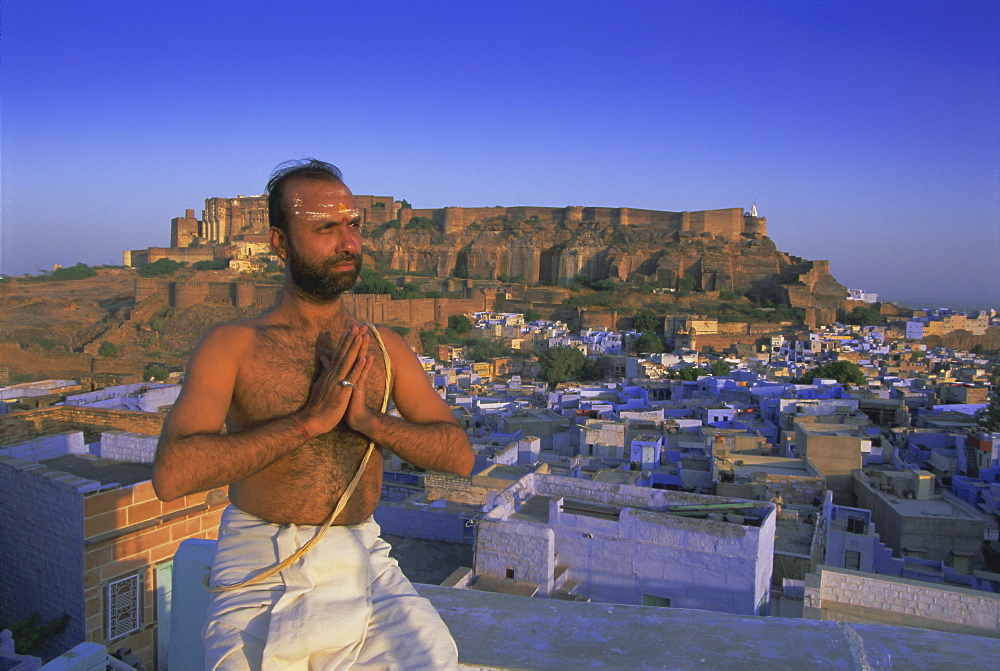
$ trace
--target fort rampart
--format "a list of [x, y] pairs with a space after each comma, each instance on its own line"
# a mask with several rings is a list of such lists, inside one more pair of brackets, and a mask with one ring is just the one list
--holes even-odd
[[[446, 328], [449, 316], [494, 308], [494, 301], [487, 297], [462, 299], [450, 298], [424, 298], [401, 300], [392, 300], [390, 296], [378, 294], [348, 294], [344, 296], [345, 306], [358, 318], [371, 323], [392, 325], [399, 324], [413, 328], [431, 324], [437, 328]], [[157, 295], [168, 300], [170, 306], [176, 308], [188, 308], [205, 302], [229, 304], [239, 308], [265, 308], [274, 303], [281, 290], [281, 285], [259, 284], [244, 282], [194, 282], [139, 278], [135, 285], [135, 299], [137, 304], [150, 296]]]
[[446, 235], [459, 233], [475, 222], [487, 222], [493, 219], [504, 218], [515, 221], [534, 218], [561, 223], [595, 222], [599, 225], [633, 227], [652, 227], [660, 229], [666, 235], [673, 233], [688, 233], [693, 234], [710, 233], [716, 236], [734, 239], [743, 233], [766, 235], [766, 218], [746, 216], [741, 208], [728, 208], [712, 210], [687, 212], [675, 212], [629, 208], [610, 208], [574, 206], [562, 208], [533, 207], [529, 206], [507, 207], [497, 207], [476, 208], [450, 207], [436, 209], [399, 209], [399, 221], [404, 227], [414, 217], [430, 218], [441, 227], [440, 232]]

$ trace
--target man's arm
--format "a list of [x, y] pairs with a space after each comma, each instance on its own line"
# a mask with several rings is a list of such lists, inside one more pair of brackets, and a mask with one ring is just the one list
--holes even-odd
[[306, 405], [295, 414], [271, 420], [249, 430], [220, 436], [231, 403], [240, 362], [252, 344], [253, 330], [245, 326], [229, 325], [215, 329], [206, 335], [193, 354], [189, 363], [183, 390], [164, 422], [154, 461], [152, 477], [153, 486], [159, 498], [168, 501], [184, 495], [230, 484], [259, 472], [283, 456], [301, 447], [307, 440], [333, 428], [342, 418], [352, 391], [336, 383], [353, 371], [359, 376], [364, 358], [356, 355], [367, 344], [368, 336], [354, 329], [345, 334], [336, 361], [328, 363], [313, 385]]
[[[351, 428], [365, 435], [378, 444], [387, 448], [409, 462], [424, 469], [443, 471], [466, 475], [471, 473], [474, 457], [467, 434], [461, 427], [445, 403], [435, 392], [415, 355], [398, 334], [388, 329], [379, 329], [391, 360], [393, 377], [392, 399], [403, 419], [372, 411], [364, 405], [364, 381], [351, 400], [345, 417]], [[371, 357], [366, 357], [366, 367], [361, 379], [366, 380], [371, 370]]]

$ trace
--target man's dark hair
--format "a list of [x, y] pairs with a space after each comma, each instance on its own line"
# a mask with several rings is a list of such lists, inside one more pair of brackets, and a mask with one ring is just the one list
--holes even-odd
[[266, 187], [268, 198], [268, 209], [269, 225], [287, 232], [287, 214], [284, 207], [283, 193], [285, 184], [292, 178], [301, 178], [338, 183], [343, 183], [342, 173], [337, 167], [329, 163], [310, 158], [288, 161], [277, 166], [272, 173]]

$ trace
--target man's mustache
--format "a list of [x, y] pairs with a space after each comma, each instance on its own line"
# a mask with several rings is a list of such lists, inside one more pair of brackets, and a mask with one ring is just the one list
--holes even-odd
[[331, 269], [341, 264], [348, 262], [353, 263], [356, 269], [360, 270], [362, 263], [362, 258], [360, 254], [344, 253], [328, 259], [324, 262], [324, 269]]

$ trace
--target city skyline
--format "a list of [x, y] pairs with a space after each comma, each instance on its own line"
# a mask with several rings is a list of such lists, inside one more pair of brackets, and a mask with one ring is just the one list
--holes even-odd
[[121, 264], [121, 250], [168, 244], [170, 219], [190, 208], [200, 212], [206, 197], [260, 194], [271, 168], [285, 160], [310, 155], [339, 164], [355, 193], [403, 197], [417, 207], [517, 205], [630, 207], [674, 211], [758, 205], [779, 250], [810, 259], [828, 259], [837, 280], [899, 302], [999, 304], [1000, 295], [1000, 4], [973, 2], [877, 2], [861, 8], [840, 3], [723, 2], [506, 4], [471, 8], [456, 2], [423, 7], [330, 7], [320, 3], [243, 2], [237, 14], [226, 4], [173, 3], [168, 7], [65, 2], [56, 7], [14, 0], [0, 6], [4, 71], [2, 126], [2, 273], [19, 274], [77, 262]]

